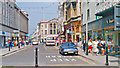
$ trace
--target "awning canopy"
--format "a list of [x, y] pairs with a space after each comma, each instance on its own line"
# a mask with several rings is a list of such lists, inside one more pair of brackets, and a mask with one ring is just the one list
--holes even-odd
[[109, 8], [100, 12], [95, 14], [97, 16], [103, 16], [110, 15], [114, 13], [114, 6], [113, 6]]

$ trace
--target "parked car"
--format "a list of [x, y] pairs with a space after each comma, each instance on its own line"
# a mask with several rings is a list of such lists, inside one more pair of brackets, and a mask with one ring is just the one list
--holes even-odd
[[72, 54], [78, 55], [78, 50], [76, 45], [73, 44], [75, 43], [69, 42], [64, 42], [60, 45], [59, 49], [59, 53], [63, 55]]
[[32, 41], [32, 45], [38, 45], [38, 41]]

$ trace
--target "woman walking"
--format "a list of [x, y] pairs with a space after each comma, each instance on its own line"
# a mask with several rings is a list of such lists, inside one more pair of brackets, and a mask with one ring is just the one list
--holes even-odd
[[98, 53], [99, 51], [97, 47], [99, 43], [97, 40], [97, 39], [93, 41], [93, 51], [96, 55], [97, 57], [98, 55]]
[[104, 56], [105, 48], [105, 44], [106, 44], [104, 39], [102, 39], [101, 44], [102, 56]]
[[92, 43], [91, 38], [88, 42], [88, 52], [91, 53], [92, 49]]

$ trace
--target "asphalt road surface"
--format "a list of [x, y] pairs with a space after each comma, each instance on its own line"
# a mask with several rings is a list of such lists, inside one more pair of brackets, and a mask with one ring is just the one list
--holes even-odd
[[40, 44], [42, 45], [37, 45], [25, 48], [15, 52], [9, 54], [2, 57], [2, 65], [5, 66], [34, 66], [35, 64], [35, 48], [37, 47], [39, 49], [38, 54], [39, 55], [38, 58], [39, 62], [38, 60], [38, 65], [41, 66], [91, 66], [96, 65], [96, 63], [90, 60], [78, 55], [79, 56], [71, 55], [66, 56], [59, 54], [58, 49], [58, 47], [54, 46], [47, 46]]

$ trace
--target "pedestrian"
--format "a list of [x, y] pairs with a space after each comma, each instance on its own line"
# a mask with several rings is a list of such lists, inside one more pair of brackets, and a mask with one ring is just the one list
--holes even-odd
[[29, 40], [29, 45], [33, 45], [31, 43], [31, 40]]
[[10, 44], [11, 49], [12, 49], [13, 43], [11, 39]]
[[82, 40], [83, 48], [83, 49], [85, 53], [86, 43], [86, 39], [84, 38], [83, 42]]
[[21, 46], [23, 46], [23, 40], [21, 40]]
[[105, 49], [105, 45], [106, 45], [104, 38], [103, 40], [102, 38], [101, 45], [102, 56], [104, 56]]
[[15, 40], [13, 40], [13, 46], [15, 46]]
[[88, 52], [91, 53], [92, 49], [92, 42], [91, 38], [88, 42]]
[[17, 40], [16, 38], [15, 45], [16, 47], [18, 44]]
[[98, 57], [98, 52], [99, 52], [98, 48], [97, 48], [99, 43], [97, 39], [93, 40], [93, 49], [94, 55], [95, 53]]

